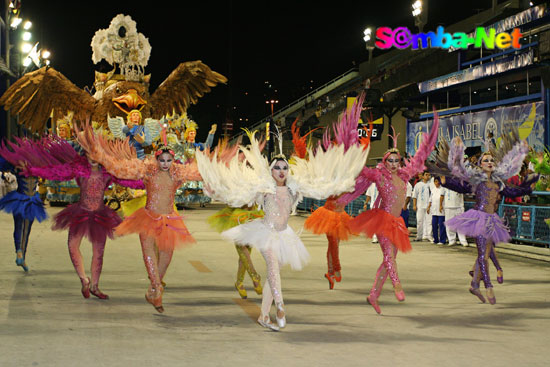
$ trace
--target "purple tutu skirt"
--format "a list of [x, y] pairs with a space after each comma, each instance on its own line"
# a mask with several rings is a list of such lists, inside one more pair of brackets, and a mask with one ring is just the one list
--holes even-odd
[[471, 209], [444, 222], [446, 227], [455, 232], [463, 234], [470, 237], [477, 237], [481, 236], [495, 244], [502, 242], [510, 242], [509, 228], [504, 223], [502, 219], [495, 213], [491, 214], [482, 211]]
[[114, 238], [114, 228], [119, 225], [122, 221], [118, 214], [111, 209], [105, 206], [95, 211], [89, 211], [82, 208], [78, 202], [69, 206], [57, 214], [54, 218], [53, 230], [63, 230], [68, 229], [72, 230], [75, 235], [81, 235], [88, 238], [93, 243], [105, 243], [107, 236], [112, 239]]

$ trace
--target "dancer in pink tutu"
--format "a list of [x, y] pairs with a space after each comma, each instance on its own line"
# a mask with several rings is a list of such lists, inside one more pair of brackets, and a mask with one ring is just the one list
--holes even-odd
[[[499, 196], [514, 197], [525, 195], [532, 191], [531, 184], [535, 182], [538, 177], [534, 176], [527, 179], [519, 186], [512, 185], [506, 181], [519, 171], [528, 152], [528, 146], [526, 140], [520, 140], [518, 131], [516, 126], [511, 132], [503, 135], [498, 148], [488, 150], [482, 154], [477, 165], [466, 166], [463, 159], [465, 147], [462, 141], [459, 137], [454, 138], [450, 148], [445, 140], [441, 142], [435, 164], [429, 164], [429, 171], [445, 176], [445, 187], [463, 193], [473, 192], [476, 202], [473, 208], [445, 222], [445, 226], [453, 231], [475, 238], [478, 251], [478, 256], [474, 266], [474, 272], [469, 291], [485, 303], [485, 298], [480, 291], [480, 281], [483, 280], [486, 290], [486, 294], [490, 304], [495, 304], [496, 300], [489, 274], [488, 259], [494, 251], [493, 247], [500, 242], [508, 242], [510, 238], [509, 230], [497, 213]], [[502, 279], [502, 268], [499, 275]]]
[[396, 298], [400, 301], [404, 301], [405, 295], [397, 271], [396, 257], [399, 250], [405, 252], [412, 250], [409, 239], [409, 233], [400, 214], [406, 199], [406, 183], [414, 176], [425, 169], [424, 162], [432, 151], [436, 141], [439, 121], [436, 113], [434, 122], [428, 135], [424, 135], [422, 142], [415, 155], [402, 166], [401, 162], [402, 158], [397, 147], [397, 135], [392, 136], [395, 145], [385, 153], [381, 162], [374, 168], [365, 167], [357, 179], [354, 193], [343, 194], [339, 202], [346, 203], [358, 197], [374, 182], [378, 189], [379, 195], [371, 210], [362, 213], [349, 222], [349, 229], [354, 233], [365, 233], [367, 237], [377, 236], [383, 255], [383, 260], [378, 269], [374, 283], [366, 300], [379, 315], [381, 311], [378, 301], [382, 288], [387, 277], [389, 275], [393, 285]]
[[[106, 237], [113, 238], [114, 228], [123, 221], [112, 209], [104, 205], [104, 192], [111, 183], [115, 183], [132, 188], [143, 188], [142, 181], [120, 180], [111, 175], [95, 162], [78, 153], [68, 141], [52, 136], [47, 136], [36, 142], [30, 140], [20, 141], [18, 145], [10, 143], [13, 152], [9, 151], [3, 146], [1, 154], [22, 161], [27, 170], [27, 174], [51, 180], [67, 181], [75, 178], [80, 188], [80, 201], [69, 206], [54, 216], [53, 230], [63, 230], [68, 229], [68, 247], [71, 260], [82, 285], [81, 289], [82, 295], [86, 298], [90, 298], [90, 293], [101, 299], [109, 299], [108, 295], [101, 292], [98, 286], [102, 268]], [[80, 245], [83, 237], [87, 237], [92, 244], [93, 252], [91, 267], [91, 280], [86, 274], [80, 249]]]

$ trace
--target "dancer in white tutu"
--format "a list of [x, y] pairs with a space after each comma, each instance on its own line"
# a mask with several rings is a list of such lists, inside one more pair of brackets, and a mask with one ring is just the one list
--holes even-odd
[[[261, 154], [257, 140], [252, 135], [250, 147], [239, 146], [245, 158], [240, 161], [237, 155], [227, 164], [211, 158], [197, 150], [196, 155], [199, 170], [203, 178], [208, 196], [234, 207], [256, 204], [266, 212], [264, 217], [237, 226], [221, 233], [223, 237], [242, 246], [247, 245], [257, 248], [264, 257], [267, 267], [267, 278], [263, 293], [261, 313], [257, 323], [267, 328], [277, 331], [286, 325], [283, 297], [281, 289], [280, 267], [287, 264], [298, 271], [309, 261], [309, 255], [303, 243], [288, 224], [289, 215], [303, 196], [320, 199], [354, 190], [354, 180], [364, 166], [369, 151], [360, 146], [353, 147], [345, 151], [343, 146], [333, 146], [324, 151], [319, 147], [316, 153], [309, 151], [309, 160], [294, 158], [296, 163], [290, 167], [284, 155], [280, 154], [273, 158], [270, 164]], [[277, 325], [271, 322], [269, 314], [273, 300], [275, 304]], [[283, 146], [279, 138], [279, 148]]]

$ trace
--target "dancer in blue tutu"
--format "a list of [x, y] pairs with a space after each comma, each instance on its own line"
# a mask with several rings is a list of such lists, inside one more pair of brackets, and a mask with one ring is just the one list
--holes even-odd
[[14, 242], [16, 254], [16, 264], [22, 267], [25, 272], [29, 271], [25, 260], [29, 237], [34, 220], [41, 222], [47, 218], [47, 214], [43, 203], [36, 189], [38, 183], [38, 179], [32, 176], [26, 177], [21, 174], [23, 167], [13, 165], [0, 156], [0, 168], [2, 172], [11, 172], [17, 177], [17, 189], [8, 193], [0, 199], [0, 209], [13, 215], [14, 223]]

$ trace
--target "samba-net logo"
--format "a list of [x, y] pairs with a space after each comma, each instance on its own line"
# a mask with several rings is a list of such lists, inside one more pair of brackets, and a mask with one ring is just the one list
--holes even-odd
[[375, 46], [380, 49], [387, 49], [394, 47], [401, 49], [405, 49], [411, 47], [413, 50], [430, 48], [440, 48], [447, 49], [451, 48], [460, 49], [465, 49], [472, 45], [476, 48], [486, 47], [486, 49], [506, 49], [512, 47], [516, 49], [522, 48], [519, 41], [522, 37], [519, 28], [515, 28], [511, 33], [503, 32], [497, 34], [495, 29], [491, 28], [477, 27], [474, 34], [468, 34], [461, 32], [457, 32], [452, 34], [445, 32], [444, 27], [440, 25], [435, 32], [412, 34], [408, 28], [404, 27], [399, 27], [394, 29], [387, 27], [381, 27], [376, 30], [376, 37]]

